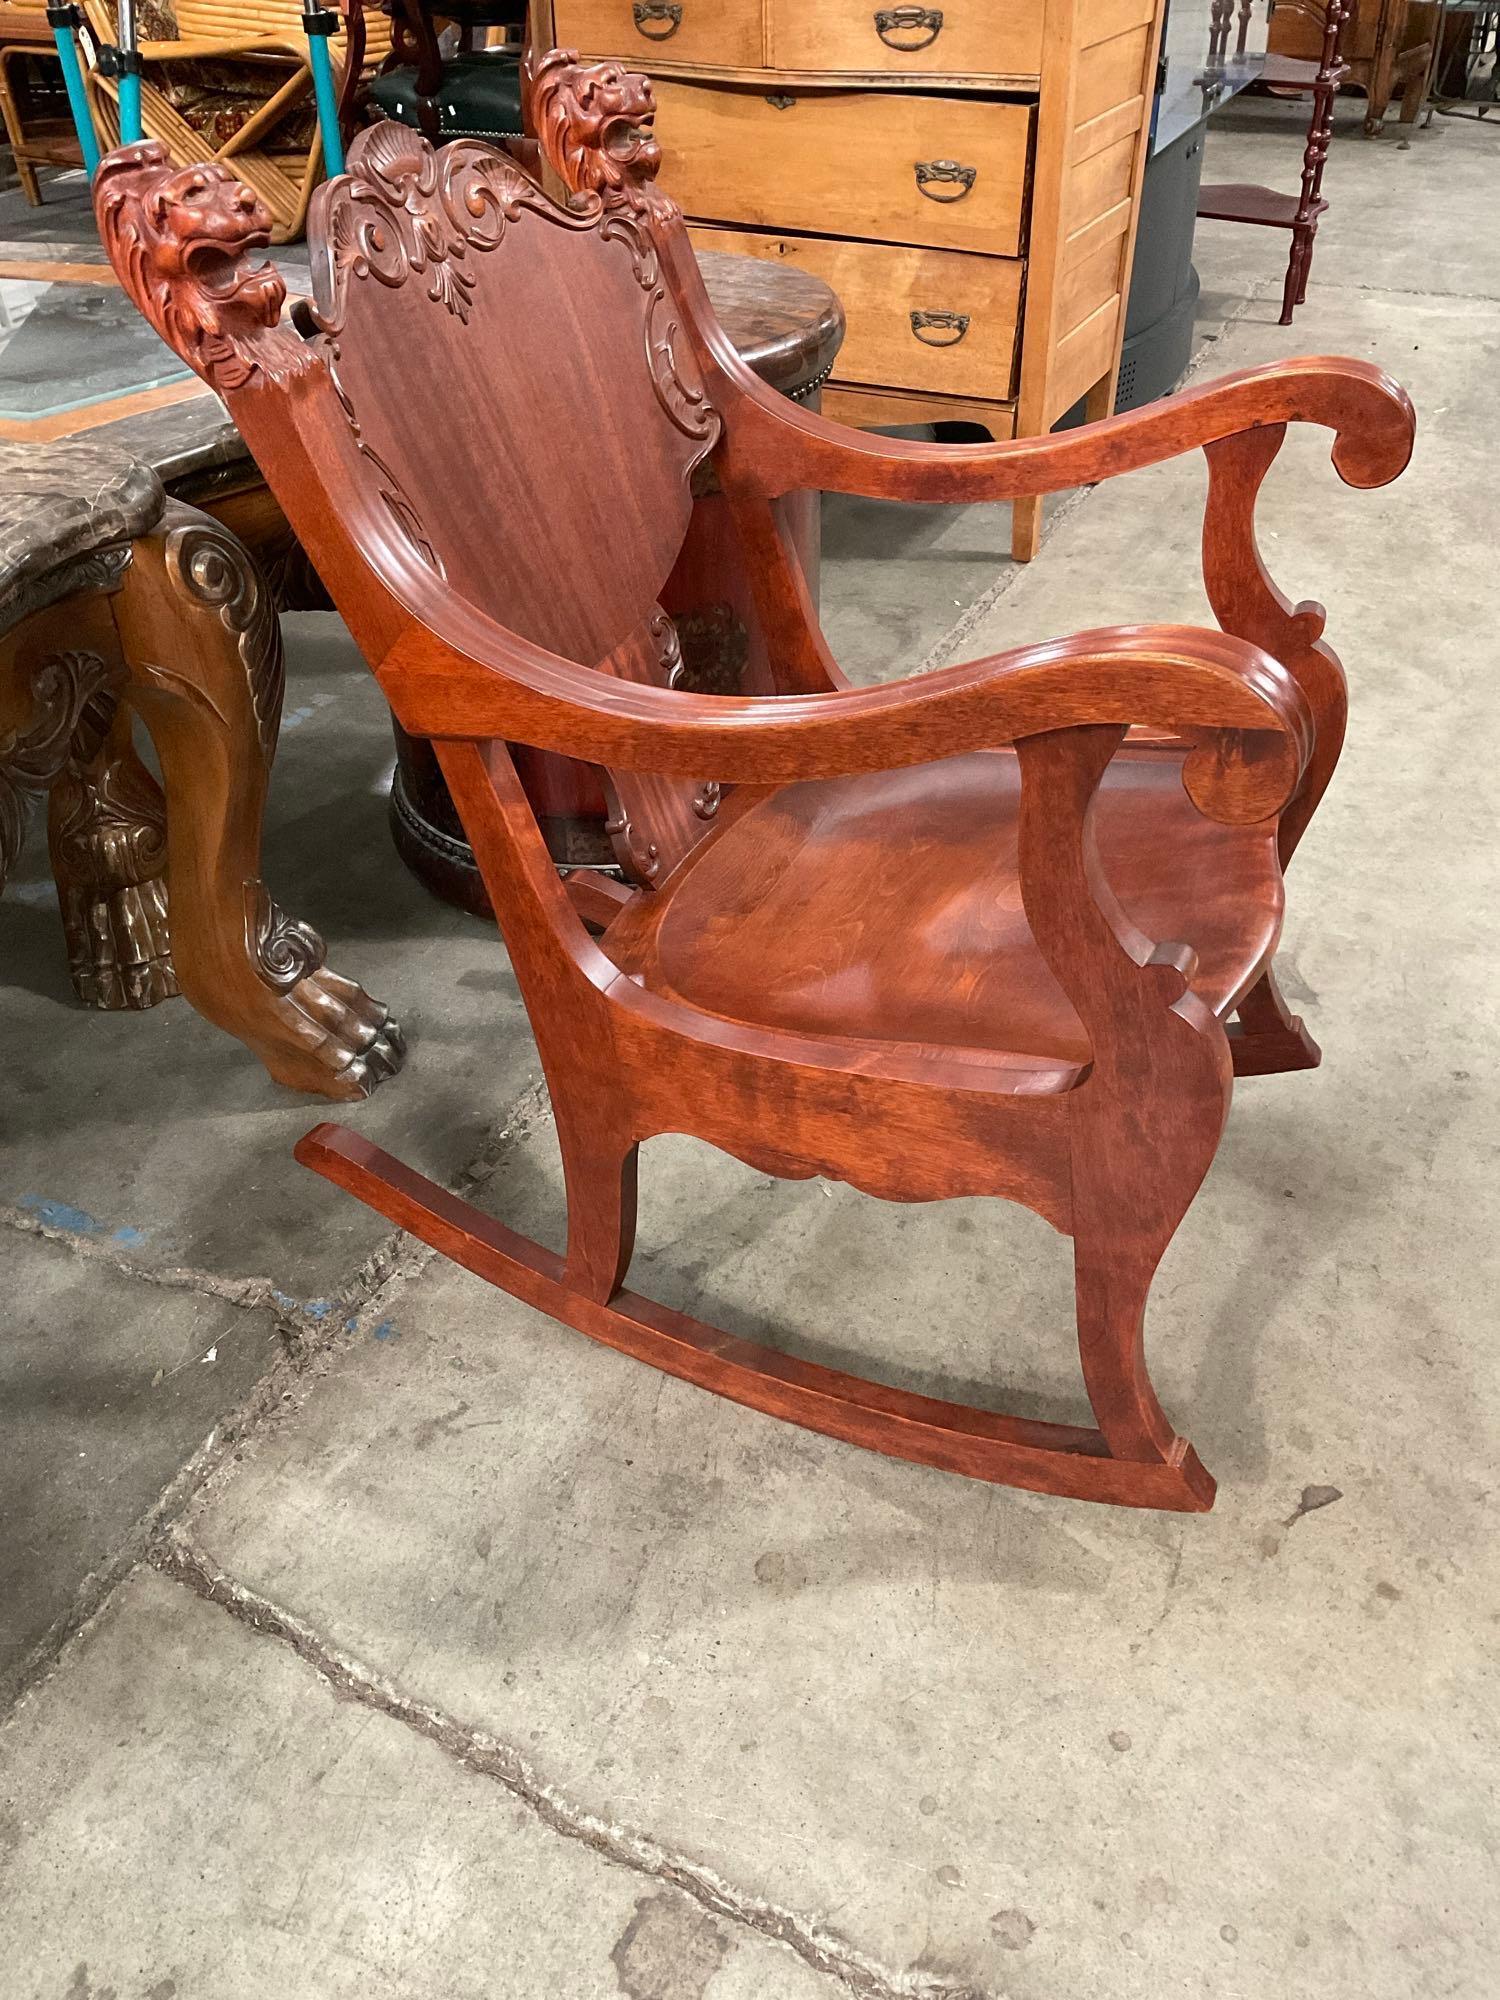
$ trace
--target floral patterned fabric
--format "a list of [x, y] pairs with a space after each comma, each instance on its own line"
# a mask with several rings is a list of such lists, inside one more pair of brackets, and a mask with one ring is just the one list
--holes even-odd
[[[296, 66], [290, 60], [262, 59], [252, 60], [226, 56], [151, 63], [148, 74], [150, 83], [185, 123], [217, 149], [227, 143], [290, 78]], [[316, 110], [310, 91], [303, 101], [291, 107], [261, 139], [260, 145], [271, 151], [295, 151], [312, 146], [317, 132]], [[137, 35], [142, 43], [179, 40], [180, 30], [170, 0], [136, 0]]]
[[[231, 57], [215, 57], [152, 65], [151, 81], [187, 125], [217, 148], [222, 147], [292, 75], [292, 66], [265, 61], [244, 61]], [[259, 145], [273, 151], [301, 149], [312, 144], [317, 128], [315, 105], [310, 94], [290, 109], [260, 138]]]

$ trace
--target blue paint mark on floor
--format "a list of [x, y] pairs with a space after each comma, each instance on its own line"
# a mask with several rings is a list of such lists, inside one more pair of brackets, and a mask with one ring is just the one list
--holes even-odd
[[389, 1318], [379, 1323], [373, 1330], [373, 1337], [377, 1340], [384, 1341], [396, 1336], [396, 1330], [394, 1322]]
[[95, 1238], [106, 1237], [111, 1241], [127, 1247], [138, 1247], [148, 1240], [146, 1232], [132, 1225], [113, 1227], [73, 1204], [31, 1193], [20, 1196], [18, 1206], [37, 1217], [44, 1225], [78, 1236]]

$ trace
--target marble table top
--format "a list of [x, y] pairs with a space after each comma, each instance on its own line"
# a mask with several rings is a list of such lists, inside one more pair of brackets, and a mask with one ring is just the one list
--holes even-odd
[[89, 582], [86, 566], [96, 552], [148, 531], [159, 517], [166, 500], [162, 482], [149, 464], [116, 444], [85, 436], [34, 446], [0, 442], [0, 631]]

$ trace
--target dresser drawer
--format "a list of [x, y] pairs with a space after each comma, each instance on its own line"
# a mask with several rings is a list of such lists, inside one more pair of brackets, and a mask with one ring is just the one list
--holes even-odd
[[708, 220], [1016, 256], [1021, 250], [1032, 114], [1031, 106], [970, 98], [813, 90], [767, 94], [754, 88], [660, 80], [655, 84], [659, 113], [655, 131], [665, 154], [660, 182], [692, 216]]
[[881, 4], [881, 0], [765, 0], [770, 64], [777, 69], [909, 75], [1036, 77], [1040, 73], [1044, 0], [940, 0], [937, 5]]
[[586, 56], [613, 56], [643, 67], [656, 60], [738, 68], [758, 68], [764, 61], [763, 0], [556, 0], [554, 15], [557, 46], [575, 48]]
[[847, 316], [847, 334], [836, 364], [840, 382], [1004, 401], [1013, 391], [1023, 263], [1015, 260], [955, 252], [693, 226], [691, 236], [698, 249], [733, 252], [797, 264], [824, 279], [841, 299]]

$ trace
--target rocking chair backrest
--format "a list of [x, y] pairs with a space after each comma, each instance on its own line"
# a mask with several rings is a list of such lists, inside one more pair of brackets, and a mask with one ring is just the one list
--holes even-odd
[[390, 122], [362, 134], [350, 150], [349, 171], [314, 197], [309, 232], [318, 320], [341, 398], [373, 474], [406, 496], [414, 526], [451, 589], [507, 628], [584, 666], [598, 665], [649, 620], [688, 528], [691, 470], [716, 440], [719, 424], [681, 342], [648, 232], [625, 217], [560, 209], [506, 157], [470, 141], [435, 152], [410, 128]]
[[[665, 197], [607, 185], [617, 166], [605, 138], [621, 126], [649, 145], [649, 86], [616, 71], [600, 102], [563, 96], [574, 77], [597, 75], [554, 62], [535, 98], [550, 119], [551, 157], [602, 164], [569, 177], [582, 192], [561, 208], [510, 157], [468, 140], [435, 152], [418, 132], [393, 122], [364, 131], [350, 147], [347, 173], [318, 191], [309, 219], [315, 301], [293, 308], [300, 339], [279, 317], [285, 289], [270, 265], [253, 270], [243, 252], [264, 239], [267, 220], [220, 167], [171, 170], [159, 144], [124, 149], [104, 161], [94, 190], [102, 235], [123, 284], [166, 339], [223, 395], [290, 520], [373, 663], [410, 619], [465, 606], [523, 639], [587, 668], [670, 686], [681, 666], [675, 631], [657, 602], [688, 531], [692, 475], [721, 430], [660, 263], [649, 211]], [[657, 880], [706, 830], [718, 800], [715, 788], [618, 774], [606, 784], [615, 854], [637, 880]]]

